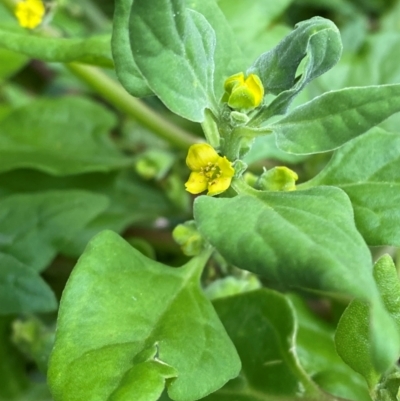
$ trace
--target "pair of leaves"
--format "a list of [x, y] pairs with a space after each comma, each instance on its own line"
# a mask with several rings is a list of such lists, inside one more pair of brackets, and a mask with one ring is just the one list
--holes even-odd
[[47, 266], [63, 246], [107, 206], [107, 198], [81, 191], [62, 191], [36, 194], [10, 196], [0, 201], [0, 283], [1, 291], [0, 314], [36, 312], [44, 312], [56, 309], [57, 303], [51, 290], [38, 274]]
[[398, 207], [400, 200], [400, 138], [398, 134], [390, 133], [379, 128], [375, 128], [366, 134], [351, 141], [336, 151], [331, 160], [321, 173], [308, 182], [299, 186], [299, 188], [304, 188], [321, 185], [328, 185], [337, 186], [347, 193], [352, 203], [357, 227], [368, 244], [372, 246], [387, 245], [400, 246], [400, 234], [398, 228], [400, 224], [400, 212]]
[[372, 274], [372, 263], [369, 251], [363, 239], [355, 227], [353, 213], [350, 201], [344, 192], [335, 187], [319, 187], [301, 191], [281, 193], [277, 192], [256, 192], [252, 195], [239, 195], [233, 198], [218, 199], [201, 196], [195, 200], [194, 213], [199, 231], [229, 262], [243, 269], [252, 271], [266, 278], [269, 282], [282, 288], [300, 288], [328, 293], [338, 296], [357, 297], [368, 301], [373, 307], [373, 346], [375, 354], [382, 353], [375, 361], [378, 370], [385, 370], [396, 360], [396, 351], [399, 347], [399, 339], [395, 334], [389, 341], [379, 336], [380, 326], [387, 325], [388, 333], [394, 330], [381, 302]]
[[0, 155], [2, 162], [0, 168], [0, 172], [21, 168], [32, 168], [55, 175], [63, 175], [85, 173], [95, 171], [108, 171], [129, 166], [132, 162], [119, 152], [108, 136], [109, 131], [116, 125], [115, 116], [103, 107], [84, 98], [76, 97], [64, 97], [57, 99], [40, 99], [14, 110], [0, 121]]
[[65, 63], [72, 62], [78, 62], [98, 65], [104, 67], [113, 68], [113, 63], [110, 51], [110, 36], [95, 36], [85, 39], [77, 39], [55, 38], [40, 36], [33, 34], [24, 30], [8, 29], [3, 26], [0, 30], [0, 47], [24, 55], [28, 57], [50, 62], [61, 62]]
[[146, 258], [114, 233], [105, 231], [94, 238], [76, 266], [68, 282], [61, 301], [56, 340], [49, 367], [49, 381], [55, 400], [70, 400], [84, 398], [88, 400], [102, 399], [123, 400], [132, 398], [149, 401], [158, 399], [167, 381], [169, 395], [175, 400], [192, 400], [200, 398], [217, 389], [239, 373], [240, 362], [234, 348], [210, 303], [204, 296], [199, 286], [199, 278], [209, 253], [204, 254], [178, 269], [173, 269]]
[[[204, 111], [207, 107], [217, 113], [216, 99], [222, 94], [224, 77], [236, 72], [235, 66], [240, 64], [240, 53], [234, 42], [232, 34], [221, 12], [213, 0], [207, 0], [200, 3], [189, 0], [158, 0], [150, 2], [143, 0], [118, 0], [116, 4], [112, 44], [115, 63], [118, 76], [125, 88], [135, 96], [144, 96], [154, 93], [175, 113], [194, 121], [200, 122], [204, 121]], [[217, 90], [214, 96], [214, 80]], [[229, 66], [231, 59], [236, 60]]]

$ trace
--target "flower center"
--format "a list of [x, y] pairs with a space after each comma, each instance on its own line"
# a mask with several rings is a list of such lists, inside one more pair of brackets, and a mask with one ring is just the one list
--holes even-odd
[[205, 167], [201, 167], [200, 174], [204, 175], [204, 176], [209, 183], [214, 184], [217, 179], [221, 176], [221, 172], [220, 168], [217, 164], [209, 162], [208, 162], [206, 166]]

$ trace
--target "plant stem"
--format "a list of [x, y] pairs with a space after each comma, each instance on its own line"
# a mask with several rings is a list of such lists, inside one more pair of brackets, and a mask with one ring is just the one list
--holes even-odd
[[139, 123], [153, 131], [154, 133], [163, 138], [171, 144], [181, 149], [186, 150], [191, 145], [202, 140], [194, 136], [179, 127], [164, 119], [138, 99], [131, 96], [125, 90], [118, 82], [109, 77], [98, 68], [76, 63], [70, 63], [65, 65], [71, 72], [87, 84], [111, 104], [118, 109], [137, 120]]

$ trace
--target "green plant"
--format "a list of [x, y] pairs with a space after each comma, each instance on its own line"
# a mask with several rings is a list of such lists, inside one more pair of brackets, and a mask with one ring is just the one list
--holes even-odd
[[[398, 401], [400, 374], [397, 364], [400, 351], [400, 286], [396, 266], [396, 246], [400, 246], [400, 142], [396, 117], [386, 120], [400, 110], [400, 84], [386, 53], [369, 42], [398, 43], [400, 35], [391, 17], [400, 11], [400, 3], [359, 5], [346, 0], [334, 2], [266, 1], [116, 0], [112, 26], [96, 2], [86, 1], [81, 9], [71, 1], [60, 2], [57, 9], [38, 0], [24, 0], [16, 10], [13, 1], [4, 0], [0, 34], [0, 56], [7, 60], [7, 68], [1, 69], [3, 106], [0, 110], [0, 304], [1, 326], [0, 399], [108, 400], [243, 401], [304, 399], [315, 400]], [[60, 82], [47, 81], [49, 95], [54, 88], [73, 88], [80, 95], [46, 96], [40, 88], [32, 100], [22, 74], [10, 79], [30, 58], [65, 66], [50, 64], [60, 75]], [[317, 5], [343, 23], [343, 35], [330, 19], [311, 15], [289, 30], [283, 19], [304, 14]], [[32, 384], [25, 375], [21, 351], [47, 377], [51, 397], [45, 384]], [[367, 82], [377, 52], [384, 61], [380, 67], [384, 82]], [[382, 39], [359, 28], [368, 18], [380, 20]], [[386, 246], [384, 256], [374, 258], [369, 247]], [[350, 78], [353, 69], [366, 77], [362, 84]], [[54, 321], [58, 303], [55, 294], [62, 294], [54, 336]], [[94, 92], [108, 104], [108, 108], [88, 96]], [[260, 38], [267, 33], [270, 50], [266, 51]], [[266, 7], [270, 20], [259, 19]], [[260, 170], [259, 160], [270, 160]], [[23, 12], [31, 6], [33, 18]], [[65, 263], [67, 280], [60, 272]], [[73, 24], [76, 11], [81, 23]]]

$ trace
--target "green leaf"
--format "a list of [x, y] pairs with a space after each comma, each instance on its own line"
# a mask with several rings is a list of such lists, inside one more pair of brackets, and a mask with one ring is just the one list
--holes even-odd
[[139, 70], [134, 60], [130, 44], [129, 29], [130, 11], [134, 0], [116, 0], [115, 5], [113, 21], [113, 28], [111, 44], [112, 48], [112, 53], [115, 65], [115, 69], [119, 80], [126, 90], [131, 94], [137, 97], [145, 97], [153, 94], [153, 91], [150, 89]]
[[[202, 14], [207, 20], [215, 31], [216, 39], [216, 47], [214, 57], [215, 66], [214, 77], [214, 89], [216, 98], [219, 99], [223, 93], [223, 82], [229, 76], [241, 71], [245, 68], [242, 55], [235, 38], [223, 14], [214, 0], [204, 0], [200, 2], [193, 0], [185, 0], [186, 7]], [[120, 81], [128, 92], [135, 96], [140, 97], [151, 95], [153, 92], [148, 86], [137, 66], [134, 60], [130, 45], [129, 32], [129, 28], [130, 10], [134, 0], [121, 0], [116, 2], [115, 7], [112, 41], [112, 50], [117, 74]]]
[[313, 289], [353, 296], [372, 297], [376, 291], [372, 276], [372, 262], [368, 248], [354, 225], [352, 208], [348, 198], [343, 191], [332, 187], [320, 187], [302, 191], [282, 192], [256, 192], [255, 196], [241, 195], [231, 198], [214, 198], [203, 196], [197, 198], [194, 205], [194, 214], [199, 230], [212, 245], [231, 263], [243, 269], [250, 270], [267, 278], [270, 282], [285, 288], [291, 287]]
[[0, 48], [0, 58], [1, 62], [0, 67], [0, 82], [10, 77], [14, 74], [25, 65], [29, 61], [26, 57], [17, 53], [4, 49]]
[[295, 109], [282, 119], [268, 127], [276, 133], [278, 147], [287, 152], [298, 154], [306, 154], [324, 152], [338, 148], [350, 140], [362, 134], [400, 110], [400, 84], [398, 85], [388, 85], [348, 88], [326, 93]]
[[61, 301], [55, 346], [50, 360], [49, 373], [49, 382], [55, 401], [83, 399], [90, 401], [101, 399], [120, 400], [124, 399], [157, 400], [161, 394], [166, 378], [169, 396], [176, 401], [186, 401], [198, 399], [217, 389], [237, 375], [240, 369], [240, 361], [232, 344], [209, 301], [204, 296], [199, 286], [199, 278], [208, 254], [194, 259], [181, 268], [169, 268], [145, 257], [114, 233], [105, 231], [94, 238], [79, 261], [68, 282]]
[[73, 61], [113, 68], [110, 45], [110, 38], [108, 35], [102, 36], [94, 36], [86, 39], [64, 38], [55, 38], [38, 36], [24, 30], [18, 31], [14, 29], [7, 29], [3, 26], [0, 30], [0, 47], [6, 49], [22, 54], [28, 57], [50, 62], [61, 62], [65, 63]]
[[[343, 314], [339, 322], [335, 336], [336, 349], [338, 353], [346, 363], [356, 371], [364, 376], [370, 388], [373, 389], [377, 386], [381, 376], [376, 364], [376, 358], [386, 357], [381, 354], [376, 355], [376, 349], [380, 347], [392, 347], [393, 351], [391, 357], [393, 366], [398, 357], [398, 353], [400, 349], [399, 332], [400, 334], [400, 323], [398, 311], [400, 304], [400, 286], [394, 264], [389, 256], [384, 256], [377, 261], [374, 267], [374, 276], [385, 306], [390, 315], [397, 326], [397, 332], [393, 330], [388, 321], [384, 322], [383, 315], [377, 316], [376, 310], [365, 302], [359, 299], [353, 300]], [[378, 339], [376, 334], [379, 330], [381, 335]], [[380, 343], [376, 348], [376, 342]]]
[[262, 289], [218, 300], [214, 302], [216, 310], [230, 337], [234, 343], [242, 361], [242, 370], [239, 376], [225, 385], [222, 389], [204, 399], [208, 401], [229, 401], [236, 398], [241, 400], [268, 399], [289, 399], [298, 398], [325, 400], [324, 396], [306, 374], [299, 363], [296, 351], [296, 322], [291, 303], [282, 295], [272, 290]]
[[56, 175], [63, 175], [83, 173], [97, 171], [108, 171], [125, 167], [130, 165], [131, 161], [119, 152], [111, 141], [107, 134], [115, 124], [115, 117], [103, 107], [95, 103], [79, 97], [64, 97], [56, 99], [40, 99], [13, 111], [0, 121], [0, 157], [2, 161], [0, 168], [0, 172], [7, 171], [18, 168], [32, 168]]
[[205, 108], [216, 110], [216, 103], [213, 92], [214, 55], [215, 45], [215, 34], [212, 28], [203, 15], [195, 11], [187, 9], [183, 0], [154, 0], [150, 3], [146, 0], [135, 0], [130, 8], [125, 4], [118, 7], [119, 12], [129, 13], [129, 41], [134, 61], [149, 87], [163, 102], [173, 112], [193, 121], [203, 122]]
[[[253, 120], [253, 125], [259, 123], [275, 114], [284, 114], [295, 96], [311, 81], [330, 69], [337, 63], [341, 55], [342, 47], [339, 31], [333, 22], [320, 17], [315, 17], [308, 20], [298, 23], [293, 31], [282, 40], [274, 49], [261, 55], [249, 69], [247, 73], [255, 73], [261, 78], [266, 92], [278, 96], [267, 106], [262, 108]], [[296, 73], [301, 61], [307, 56], [308, 56], [304, 71], [299, 80], [296, 83]]]
[[51, 289], [37, 273], [32, 269], [21, 263], [10, 255], [0, 253], [0, 315], [39, 312], [48, 312], [57, 309], [57, 302]]
[[389, 133], [379, 128], [375, 128], [364, 135], [353, 140], [337, 150], [328, 164], [322, 172], [302, 187], [307, 187], [319, 185], [331, 185], [340, 187], [347, 193], [353, 205], [357, 227], [369, 245], [373, 246], [382, 245], [389, 245], [400, 246], [400, 233], [398, 229], [400, 225], [400, 171], [399, 167], [400, 159], [400, 138], [398, 134]]
[[90, 239], [104, 229], [110, 229], [117, 232], [122, 232], [129, 226], [134, 224], [151, 222], [160, 217], [167, 216], [172, 217], [179, 212], [173, 206], [162, 191], [141, 180], [131, 171], [126, 171], [106, 173], [97, 173], [60, 177], [51, 176], [34, 170], [14, 170], [7, 173], [0, 174], [0, 198], [16, 194], [25, 194], [36, 193], [51, 190], [64, 190], [67, 197], [69, 190], [87, 190], [94, 194], [103, 195], [109, 200], [107, 207], [64, 244], [60, 250], [63, 254], [76, 258], [80, 256]]
[[5, 254], [13, 257], [22, 263], [38, 271], [44, 269], [56, 255], [59, 249], [89, 222], [107, 207], [107, 200], [103, 196], [81, 191], [51, 191], [43, 193], [11, 196], [0, 201], [0, 254]]

